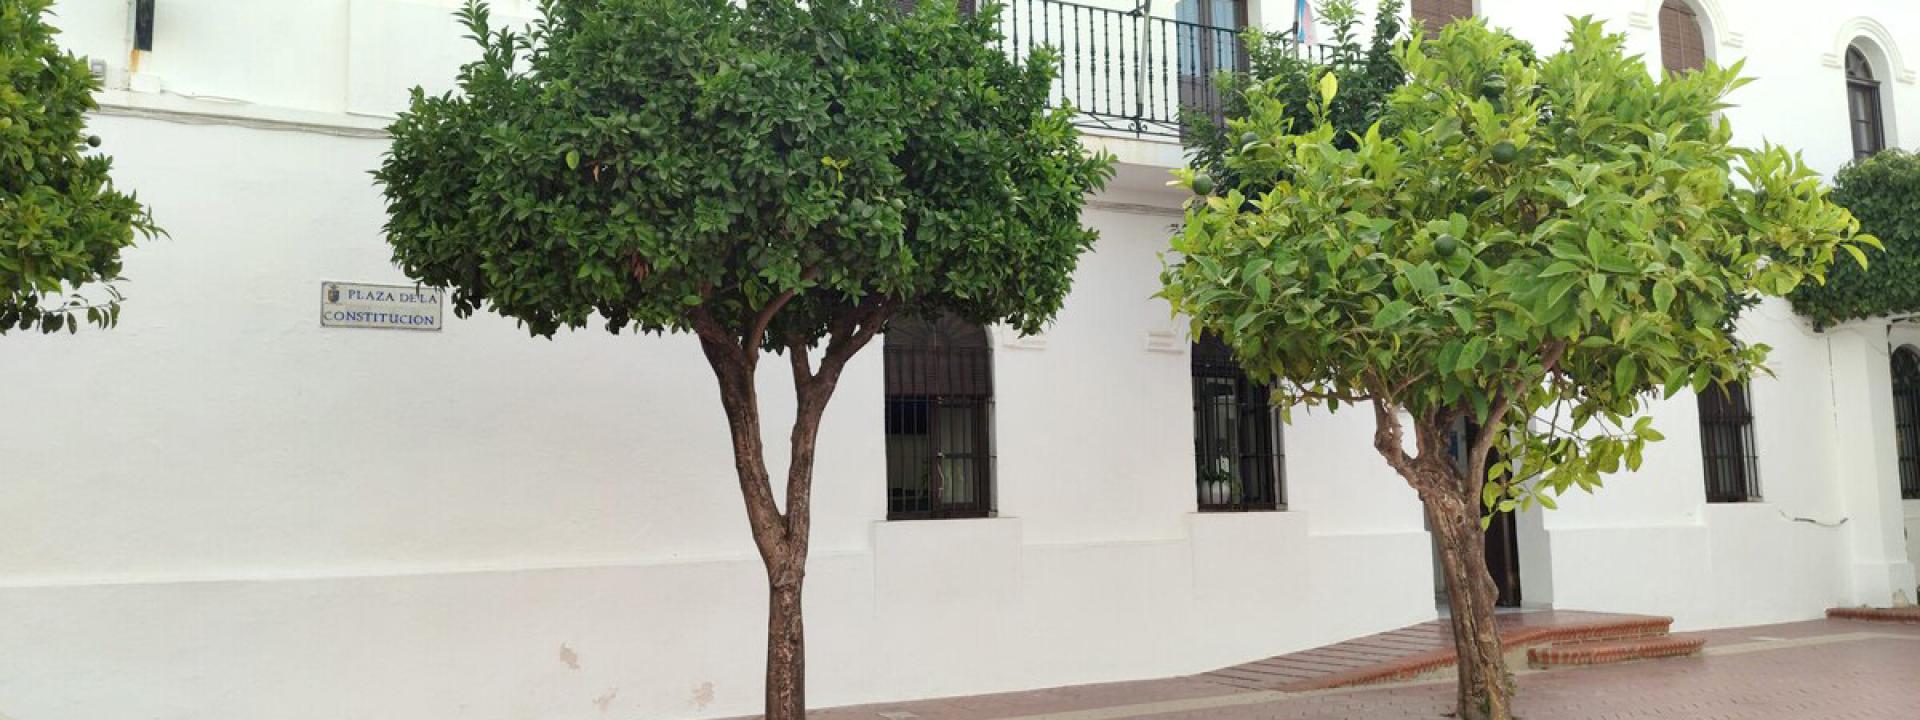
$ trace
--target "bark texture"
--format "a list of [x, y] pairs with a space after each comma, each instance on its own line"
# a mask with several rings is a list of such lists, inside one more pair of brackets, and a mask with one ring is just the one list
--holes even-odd
[[753, 538], [767, 575], [769, 591], [764, 710], [767, 720], [802, 720], [805, 716], [805, 646], [802, 605], [810, 526], [810, 497], [815, 448], [821, 419], [847, 361], [873, 338], [890, 316], [891, 308], [883, 298], [873, 298], [851, 309], [830, 327], [818, 369], [814, 368], [809, 339], [789, 336], [781, 345], [791, 365], [797, 407], [790, 434], [790, 456], [784, 506], [777, 502], [765, 461], [760, 408], [755, 383], [757, 365], [767, 344], [767, 324], [791, 294], [771, 301], [750, 327], [730, 330], [703, 313], [693, 315], [694, 327], [717, 381], [730, 432], [736, 472]]
[[[1464, 720], [1511, 720], [1513, 685], [1494, 622], [1497, 591], [1485, 560], [1485, 534], [1480, 525], [1481, 492], [1489, 448], [1500, 427], [1497, 421], [1480, 428], [1472, 438], [1463, 462], [1449, 453], [1448, 434], [1463, 410], [1440, 411], [1414, 417], [1415, 454], [1407, 454], [1399, 409], [1390, 402], [1376, 399], [1374, 403], [1376, 423], [1375, 448], [1416, 491], [1422, 502], [1428, 524], [1438, 546], [1450, 609], [1450, 619], [1457, 659], [1457, 718]], [[1493, 418], [1500, 418], [1506, 409], [1504, 401], [1495, 403]]]

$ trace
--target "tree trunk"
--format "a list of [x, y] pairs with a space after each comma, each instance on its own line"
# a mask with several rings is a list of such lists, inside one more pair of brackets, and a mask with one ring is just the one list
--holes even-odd
[[769, 602], [769, 617], [765, 679], [765, 715], [768, 720], [801, 720], [806, 714], [805, 691], [805, 650], [801, 603], [802, 583], [797, 579], [788, 586], [770, 585]]
[[1462, 720], [1511, 720], [1512, 683], [1495, 625], [1496, 588], [1485, 561], [1485, 534], [1479, 523], [1478, 503], [1454, 495], [1425, 501], [1429, 523], [1439, 544], [1441, 563], [1450, 606], [1450, 619], [1457, 653], [1458, 691], [1456, 716]]
[[880, 297], [862, 304], [853, 313], [834, 322], [818, 371], [812, 366], [807, 337], [789, 337], [786, 348], [793, 375], [796, 409], [790, 436], [790, 454], [784, 511], [775, 499], [765, 461], [755, 375], [769, 318], [794, 294], [790, 292], [763, 309], [754, 325], [744, 333], [727, 330], [702, 311], [693, 315], [694, 328], [717, 381], [730, 432], [737, 477], [754, 541], [767, 573], [769, 592], [767, 648], [764, 684], [766, 720], [803, 720], [805, 716], [805, 648], [802, 612], [802, 597], [810, 534], [811, 481], [820, 420], [848, 360], [871, 340], [890, 316], [892, 306]]

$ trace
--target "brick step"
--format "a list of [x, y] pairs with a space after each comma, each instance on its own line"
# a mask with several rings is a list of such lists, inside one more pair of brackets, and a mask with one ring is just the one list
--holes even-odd
[[1543, 628], [1531, 633], [1502, 632], [1503, 643], [1509, 647], [1537, 648], [1543, 646], [1564, 646], [1611, 641], [1623, 641], [1665, 637], [1669, 635], [1673, 619], [1669, 617], [1642, 616], [1623, 619]]
[[1920, 623], [1920, 607], [1894, 608], [1831, 608], [1826, 611], [1827, 618], [1879, 622], [1906, 623]]
[[[1238, 688], [1294, 692], [1398, 681], [1449, 672], [1455, 661], [1449, 626], [1442, 619], [1393, 631], [1215, 670], [1202, 676], [1213, 682]], [[1672, 618], [1570, 611], [1545, 611], [1499, 615], [1494, 619], [1511, 667], [1527, 661], [1527, 650], [1567, 644], [1658, 639], [1667, 635]]]
[[1565, 643], [1528, 649], [1527, 662], [1530, 667], [1541, 669], [1560, 667], [1596, 665], [1647, 659], [1688, 656], [1698, 653], [1706, 643], [1705, 637], [1696, 635], [1664, 635]]

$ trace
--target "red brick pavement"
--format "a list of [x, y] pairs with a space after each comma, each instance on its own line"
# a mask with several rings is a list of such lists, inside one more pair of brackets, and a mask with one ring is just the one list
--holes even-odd
[[[1446, 668], [1456, 662], [1450, 627], [1445, 621], [1433, 621], [1318, 648], [1273, 657], [1205, 673], [1201, 676], [1232, 687], [1257, 690], [1306, 691], [1407, 679]], [[1584, 640], [1664, 637], [1672, 618], [1572, 611], [1505, 612], [1496, 616], [1496, 628], [1509, 654], [1537, 645]], [[1627, 654], [1647, 652], [1645, 647], [1636, 645], [1621, 650]]]
[[[1920, 626], [1840, 620], [1817, 621], [1707, 632], [1711, 642], [1705, 656], [1551, 671], [1521, 672], [1517, 714], [1529, 720], [1613, 720], [1617, 718], [1684, 718], [1704, 720], [1920, 720]], [[1139, 717], [1160, 720], [1309, 720], [1443, 717], [1451, 706], [1451, 681], [1294, 693], [1231, 688], [1194, 678], [1172, 679], [824, 710], [809, 714], [817, 720], [872, 720], [883, 718], [938, 720], [1116, 720]]]

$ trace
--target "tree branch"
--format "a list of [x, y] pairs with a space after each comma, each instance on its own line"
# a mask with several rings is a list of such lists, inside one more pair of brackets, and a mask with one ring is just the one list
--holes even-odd
[[[1487, 457], [1495, 439], [1504, 429], [1504, 418], [1511, 408], [1512, 392], [1525, 392], [1525, 388], [1503, 390], [1497, 393], [1489, 408], [1487, 421], [1479, 428], [1470, 450], [1468, 470], [1472, 477], [1467, 478], [1468, 488], [1477, 494], [1485, 480]], [[1542, 357], [1542, 373], [1552, 373], [1564, 355], [1568, 344], [1563, 339], [1548, 343]], [[1522, 381], [1529, 384], [1535, 381], [1530, 377]]]
[[704, 345], [718, 346], [707, 350], [710, 359], [715, 359], [714, 352], [720, 350], [719, 360], [724, 360], [731, 364], [750, 369], [756, 365], [758, 354], [757, 348], [750, 352], [744, 351], [740, 342], [729, 330], [719, 323], [703, 305], [695, 307], [689, 314], [693, 328]]
[[1350, 393], [1339, 393], [1319, 391], [1310, 391], [1303, 389], [1299, 389], [1293, 395], [1301, 399], [1335, 400], [1357, 404], [1375, 399], [1372, 395], [1358, 395]]
[[797, 295], [797, 290], [788, 290], [781, 293], [771, 300], [758, 312], [745, 333], [739, 338], [739, 343], [746, 352], [757, 353], [761, 350], [767, 328], [776, 314]]
[[[702, 309], [694, 313], [697, 327], [704, 326], [701, 345], [719, 385], [722, 404], [728, 423], [737, 478], [757, 550], [770, 568], [786, 555], [788, 523], [776, 505], [764, 459], [757, 394], [754, 385], [754, 366], [750, 361], [742, 362], [739, 345], [725, 337], [724, 332]], [[715, 330], [721, 333], [718, 341], [710, 337]]]
[[857, 307], [855, 312], [834, 323], [830, 339], [816, 375], [820, 377], [830, 376], [836, 379], [848, 360], [871, 340], [892, 316], [894, 305], [889, 299], [876, 295], [866, 299]]
[[[784, 291], [768, 302], [756, 315], [746, 334], [741, 339], [741, 345], [747, 352], [756, 353], [760, 351], [767, 330], [776, 314], [798, 294], [799, 288]], [[802, 271], [799, 280], [802, 284], [810, 282], [818, 275], [817, 269], [809, 268]]]
[[797, 391], [807, 382], [813, 380], [813, 373], [808, 345], [802, 337], [796, 334], [789, 333], [786, 339], [786, 348], [793, 374], [794, 383]]

